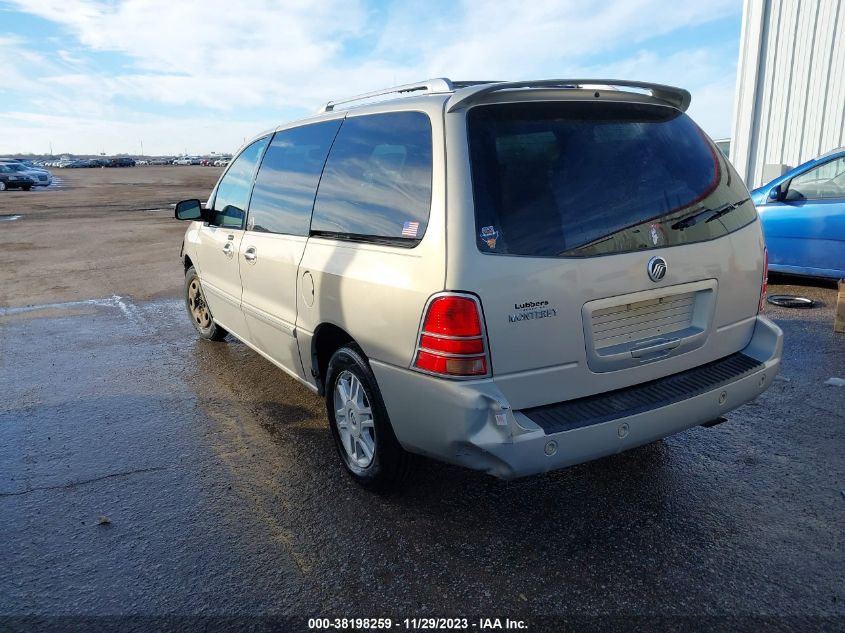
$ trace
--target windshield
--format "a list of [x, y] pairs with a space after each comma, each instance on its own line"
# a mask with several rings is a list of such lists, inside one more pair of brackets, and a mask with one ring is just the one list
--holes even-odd
[[689, 117], [672, 108], [648, 104], [573, 101], [569, 102], [536, 102], [477, 106], [467, 114], [478, 245], [486, 253], [535, 256], [588, 256], [661, 247], [713, 239], [744, 226], [757, 217], [745, 187], [727, 162]]

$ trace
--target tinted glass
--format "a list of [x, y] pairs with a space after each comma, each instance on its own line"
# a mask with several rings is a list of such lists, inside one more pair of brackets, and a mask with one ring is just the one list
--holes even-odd
[[265, 154], [257, 176], [250, 203], [247, 230], [308, 236], [315, 195], [327, 154], [342, 120], [337, 120], [319, 123], [276, 133]]
[[311, 228], [314, 232], [342, 236], [383, 238], [392, 241], [415, 243], [425, 234], [431, 202], [432, 146], [431, 127], [427, 115], [417, 112], [400, 112], [348, 118], [344, 121], [332, 147], [320, 184], [315, 204]]
[[219, 184], [214, 202], [214, 214], [209, 224], [233, 228], [242, 228], [253, 180], [256, 165], [270, 137], [265, 137], [256, 141], [243, 150], [232, 164]]
[[468, 121], [478, 248], [483, 252], [535, 256], [585, 256], [653, 248], [712, 239], [752, 222], [757, 216], [743, 184], [724, 158], [687, 116], [671, 108], [650, 105], [588, 102], [538, 102], [474, 107], [469, 113]]
[[845, 156], [825, 163], [797, 176], [790, 181], [786, 200], [845, 198]]

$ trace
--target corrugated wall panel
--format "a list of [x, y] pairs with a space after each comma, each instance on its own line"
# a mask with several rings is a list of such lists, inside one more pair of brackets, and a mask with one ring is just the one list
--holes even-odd
[[765, 166], [783, 164], [791, 167], [845, 144], [845, 5], [845, 0], [745, 0], [735, 103], [731, 158], [750, 187], [762, 185]]
[[[769, 102], [768, 115], [755, 125], [756, 131], [761, 138], [755, 155], [752, 173], [755, 181], [760, 179], [765, 163], [774, 163], [773, 157], [780, 155], [786, 131], [785, 119], [792, 76], [791, 70], [794, 50], [795, 14], [798, 5], [792, 0], [775, 0], [772, 4], [772, 21], [766, 30], [771, 55], [769, 59], [761, 59], [762, 72], [770, 89], [764, 93], [764, 99]], [[788, 33], [792, 36], [783, 37], [782, 33]]]
[[766, 44], [762, 32], [763, 24], [767, 22], [760, 14], [771, 9], [768, 5], [764, 7], [760, 2], [746, 5], [742, 20], [740, 39], [739, 61], [737, 71], [737, 83], [734, 99], [734, 118], [732, 128], [732, 140], [730, 150], [730, 158], [734, 164], [747, 166], [757, 138], [752, 134], [752, 119], [757, 109], [755, 101], [759, 98], [758, 84], [763, 78], [758, 72], [758, 65], [755, 60], [765, 53], [760, 50]]
[[784, 40], [788, 39], [791, 43], [789, 60], [784, 58], [782, 72], [789, 78], [785, 90], [778, 90], [784, 94], [783, 107], [778, 109], [779, 125], [783, 130], [780, 145], [772, 148], [764, 157], [765, 163], [789, 164], [786, 158], [791, 154], [798, 137], [797, 130], [801, 123], [805, 86], [801, 80], [807, 69], [803, 59], [805, 50], [803, 44], [806, 40], [803, 31], [806, 26], [802, 18], [806, 17], [807, 11], [799, 12], [800, 2], [792, 0], [784, 3], [789, 9], [789, 21], [783, 25], [784, 29], [778, 35]]
[[[805, 123], [805, 133], [800, 151], [800, 156], [811, 155], [819, 155], [822, 151], [822, 135], [824, 128], [828, 101], [830, 97], [830, 81], [833, 57], [830, 53], [832, 49], [835, 26], [837, 3], [833, 0], [822, 0], [819, 5], [817, 14], [815, 44], [818, 52], [814, 55], [814, 62], [811, 68], [811, 85], [817, 87], [807, 106], [809, 115]], [[822, 111], [817, 111], [820, 106]]]
[[813, 64], [813, 54], [816, 50], [815, 43], [816, 20], [818, 6], [817, 2], [809, 2], [803, 11], [798, 12], [795, 34], [795, 44], [792, 68], [792, 84], [790, 90], [786, 121], [786, 134], [778, 163], [793, 164], [802, 153], [803, 141], [808, 118], [808, 101], [811, 94], [816, 91], [810, 82]]
[[[779, 110], [778, 102], [783, 96], [774, 90], [777, 65], [783, 56], [782, 45], [773, 34], [777, 32], [777, 28], [782, 16], [782, 1], [775, 0], [767, 3], [767, 8], [761, 16], [768, 22], [764, 23], [761, 38], [763, 42], [759, 59], [767, 59], [767, 65], [759, 64], [757, 59], [749, 59], [747, 62], [758, 65], [758, 92], [755, 96], [757, 103], [756, 110], [749, 121], [752, 144], [748, 156], [749, 163], [748, 168], [752, 173], [756, 170], [759, 157], [767, 154], [770, 142], [778, 140], [772, 139], [768, 131], [771, 126], [772, 113]], [[766, 65], [774, 69], [773, 72], [766, 72]], [[767, 28], [770, 24], [775, 24], [775, 28]]]
[[830, 75], [829, 92], [825, 105], [825, 127], [821, 134], [822, 142], [822, 151], [845, 145], [845, 2], [841, 0], [834, 0], [835, 7], [835, 20], [832, 21], [835, 26], [835, 30], [832, 37], [832, 45], [830, 54], [832, 59], [832, 71]]

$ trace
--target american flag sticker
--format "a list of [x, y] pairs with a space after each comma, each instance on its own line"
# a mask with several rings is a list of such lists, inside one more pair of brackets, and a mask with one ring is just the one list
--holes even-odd
[[415, 221], [408, 221], [403, 224], [402, 235], [404, 237], [416, 238], [418, 232], [419, 226], [419, 222]]

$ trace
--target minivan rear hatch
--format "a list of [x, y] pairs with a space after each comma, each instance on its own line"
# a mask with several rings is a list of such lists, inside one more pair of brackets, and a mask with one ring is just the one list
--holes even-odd
[[484, 309], [494, 378], [514, 406], [534, 406], [611, 390], [681, 371], [740, 350], [749, 340], [759, 300], [762, 242], [756, 212], [742, 181], [697, 125], [679, 110], [653, 101], [583, 100], [527, 101], [473, 106], [466, 114], [475, 221], [476, 264], [470, 287], [479, 293]]

